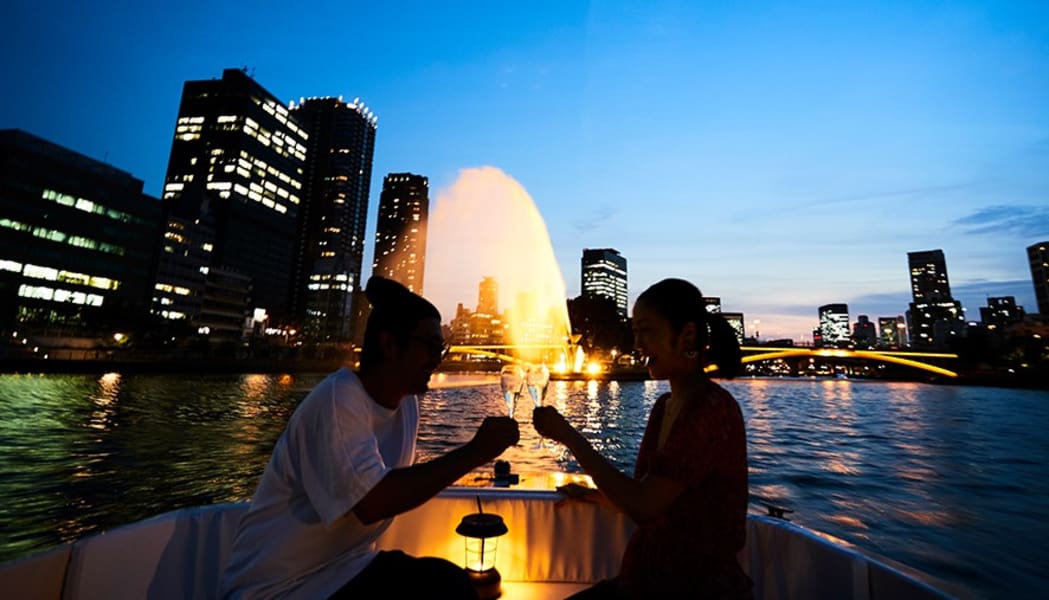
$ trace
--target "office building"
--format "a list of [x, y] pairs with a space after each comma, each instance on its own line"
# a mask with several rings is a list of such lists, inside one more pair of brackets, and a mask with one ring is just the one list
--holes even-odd
[[308, 135], [306, 169], [293, 276], [291, 303], [295, 322], [302, 326], [307, 337], [315, 341], [343, 342], [352, 340], [357, 323], [355, 315], [368, 312], [356, 308], [354, 291], [364, 288], [362, 268], [377, 118], [358, 98], [351, 102], [331, 97], [306, 99], [292, 107], [291, 115], [296, 118]]
[[615, 302], [617, 313], [621, 318], [626, 319], [628, 315], [627, 260], [617, 251], [610, 248], [603, 249], [583, 249], [581, 265], [581, 294], [584, 298], [605, 297]]
[[1041, 316], [1049, 316], [1049, 241], [1043, 241], [1027, 247], [1027, 251], [1038, 312]]
[[498, 293], [498, 284], [494, 277], [483, 277], [479, 285], [477, 311], [476, 312], [493, 316], [499, 314]]
[[885, 347], [904, 347], [907, 343], [907, 338], [905, 318], [901, 315], [894, 317], [879, 317], [878, 322], [879, 344]]
[[981, 320], [984, 326], [1003, 327], [1023, 322], [1025, 316], [1025, 312], [1022, 306], [1017, 305], [1013, 296], [1007, 296], [1003, 297], [987, 297], [987, 306], [980, 308]]
[[243, 274], [212, 267], [205, 278], [205, 290], [196, 324], [198, 334], [208, 336], [209, 341], [233, 343], [239, 342], [252, 333], [253, 315], [248, 314], [245, 307], [249, 305], [252, 292], [250, 278]]
[[703, 302], [706, 309], [708, 313], [714, 314], [721, 313], [722, 309], [721, 298], [719, 297], [703, 297]]
[[192, 328], [199, 328], [195, 321], [200, 314], [206, 291], [207, 275], [211, 266], [211, 257], [215, 236], [213, 222], [209, 213], [187, 220], [170, 214], [165, 220], [163, 232], [157, 259], [156, 274], [150, 305], [153, 313], [165, 319], [183, 324], [186, 328], [181, 332], [188, 335]]
[[872, 323], [867, 315], [859, 315], [856, 322], [853, 324], [852, 333], [852, 339], [857, 348], [866, 349], [874, 348], [878, 342], [878, 333], [875, 327], [874, 323]]
[[964, 316], [961, 303], [952, 298], [943, 250], [938, 250], [912, 252], [908, 253], [912, 298], [907, 315], [911, 341], [912, 345], [917, 348], [944, 348], [952, 338], [961, 334], [964, 327]]
[[454, 344], [469, 345], [488, 345], [505, 343], [508, 335], [508, 328], [503, 314], [498, 311], [498, 282], [492, 277], [483, 277], [478, 289], [478, 302], [476, 311], [471, 311], [461, 303], [457, 304], [456, 314], [450, 324], [449, 338]]
[[847, 304], [841, 303], [822, 305], [818, 308], [820, 337], [824, 346], [840, 347], [849, 345], [850, 339], [849, 315]]
[[397, 281], [415, 293], [422, 295], [426, 248], [429, 200], [427, 177], [409, 173], [390, 173], [384, 179], [378, 210], [373, 268], [372, 273]]
[[738, 343], [743, 344], [746, 336], [745, 331], [744, 314], [739, 312], [720, 312], [721, 316], [726, 320], [735, 333]]
[[143, 182], [118, 169], [20, 130], [0, 130], [0, 330], [26, 336], [57, 338], [109, 336], [139, 328], [148, 311], [153, 265], [161, 223], [161, 201], [143, 193]]
[[[207, 293], [207, 285], [171, 293], [188, 270], [221, 269], [224, 273], [246, 275], [253, 294], [247, 312], [265, 311], [273, 324], [287, 323], [291, 316], [289, 307], [299, 212], [302, 203], [307, 134], [287, 108], [242, 70], [226, 69], [221, 78], [184, 83], [163, 193], [167, 241], [185, 234], [190, 226], [202, 228], [192, 232], [181, 251], [199, 255], [193, 257], [177, 255], [181, 248], [168, 245], [162, 251], [169, 254], [158, 266], [154, 312], [195, 323], [201, 314], [170, 309], [177, 295], [200, 295], [200, 301], [184, 305], [190, 310], [199, 310]], [[207, 245], [206, 258], [196, 252]]]

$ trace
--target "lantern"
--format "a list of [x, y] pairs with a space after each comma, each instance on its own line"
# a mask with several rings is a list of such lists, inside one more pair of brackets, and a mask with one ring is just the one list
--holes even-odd
[[506, 534], [508, 530], [502, 518], [495, 514], [479, 512], [465, 515], [456, 529], [457, 533], [465, 538], [465, 569], [480, 598], [486, 600], [499, 597], [501, 593], [501, 577], [495, 566], [498, 537]]

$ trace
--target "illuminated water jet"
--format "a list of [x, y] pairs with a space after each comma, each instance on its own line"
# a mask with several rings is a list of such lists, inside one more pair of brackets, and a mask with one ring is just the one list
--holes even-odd
[[571, 331], [567, 312], [565, 284], [553, 251], [545, 224], [532, 199], [522, 185], [498, 168], [488, 166], [462, 170], [451, 187], [438, 193], [429, 221], [425, 284], [426, 296], [436, 304], [447, 322], [455, 316], [458, 303], [473, 310], [482, 278], [493, 277], [498, 285], [498, 311], [502, 316], [505, 343], [515, 348], [509, 353], [522, 360], [552, 364], [563, 359]]

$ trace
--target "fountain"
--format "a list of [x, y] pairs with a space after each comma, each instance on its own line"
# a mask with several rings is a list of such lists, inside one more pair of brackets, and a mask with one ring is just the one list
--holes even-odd
[[503, 344], [511, 347], [506, 353], [521, 361], [554, 365], [572, 360], [573, 350], [569, 348], [571, 331], [567, 312], [565, 284], [555, 257], [545, 223], [530, 196], [521, 184], [498, 168], [487, 166], [462, 170], [450, 188], [440, 191], [429, 217], [424, 293], [441, 311], [446, 321], [455, 315], [458, 302], [472, 307], [472, 300], [478, 297], [478, 285], [486, 277], [494, 278], [498, 285], [498, 306]]

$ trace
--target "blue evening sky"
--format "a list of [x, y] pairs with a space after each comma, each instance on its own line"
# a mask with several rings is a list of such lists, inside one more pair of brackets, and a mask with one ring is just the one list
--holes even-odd
[[906, 252], [939, 248], [945, 251], [952, 287], [974, 320], [987, 296], [1012, 295], [1032, 313], [1036, 309], [1024, 247], [1049, 238], [1049, 2], [566, 2], [182, 2], [176, 3], [15, 0], [0, 7], [0, 127], [21, 128], [143, 178], [146, 192], [160, 196], [183, 81], [219, 77], [223, 68], [249, 66], [258, 82], [283, 101], [326, 95], [359, 96], [379, 115], [369, 222], [369, 251], [382, 176], [407, 170], [429, 176], [434, 200], [464, 167], [496, 166], [525, 186], [546, 221], [570, 297], [579, 294], [579, 258], [584, 247], [615, 247], [628, 258], [631, 297], [665, 276], [682, 276], [723, 299], [724, 309], [745, 312], [749, 334], [759, 318], [761, 337], [810, 338], [818, 304], [848, 302], [852, 318], [902, 315], [910, 298]]

